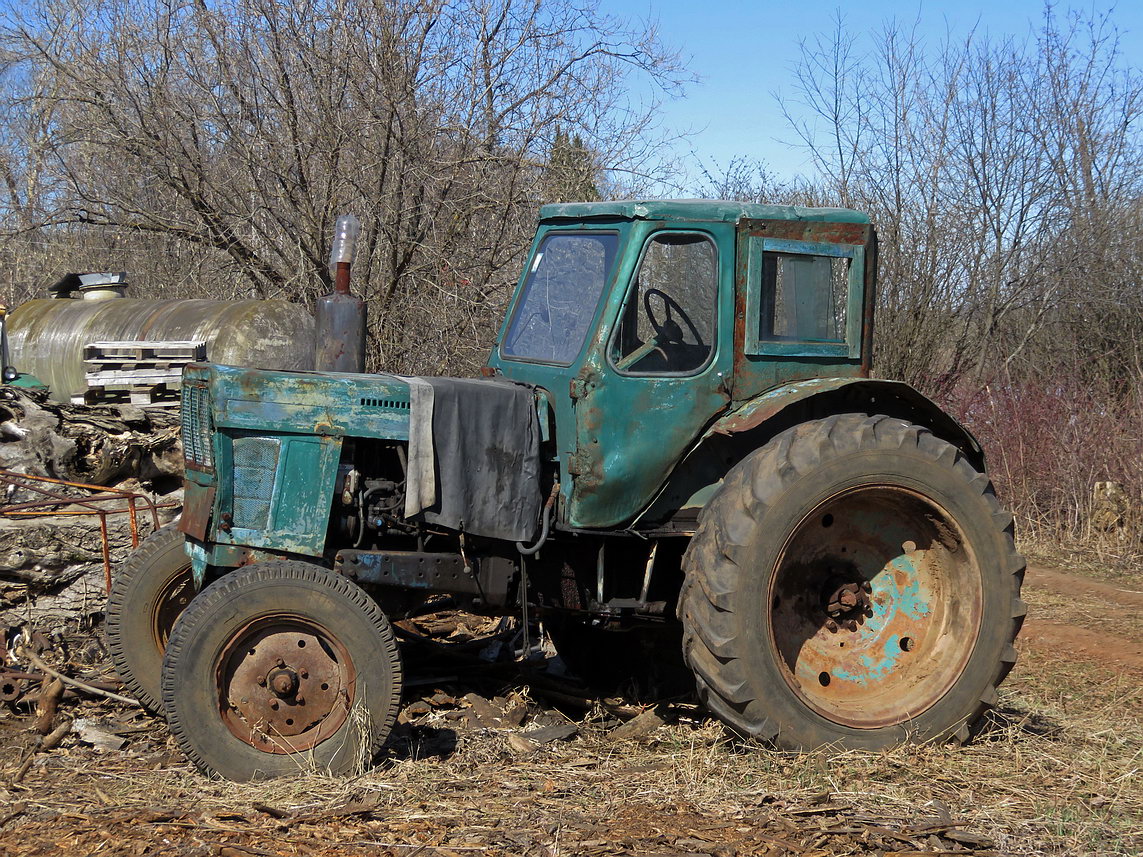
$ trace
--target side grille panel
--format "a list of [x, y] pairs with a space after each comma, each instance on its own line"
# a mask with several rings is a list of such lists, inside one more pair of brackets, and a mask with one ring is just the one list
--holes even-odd
[[233, 526], [239, 528], [261, 530], [268, 527], [282, 442], [279, 438], [250, 436], [233, 438], [234, 479], [233, 484]]

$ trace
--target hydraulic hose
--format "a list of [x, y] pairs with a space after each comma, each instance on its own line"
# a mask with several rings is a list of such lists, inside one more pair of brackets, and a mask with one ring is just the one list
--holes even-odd
[[549, 535], [552, 511], [559, 488], [559, 483], [555, 482], [542, 512], [542, 529], [538, 540], [533, 546], [525, 546], [523, 542], [517, 542], [516, 546], [521, 555], [528, 556], [536, 554], [546, 542]]

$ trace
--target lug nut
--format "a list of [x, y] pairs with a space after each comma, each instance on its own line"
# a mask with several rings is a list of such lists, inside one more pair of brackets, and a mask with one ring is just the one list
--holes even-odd
[[274, 710], [278, 710], [280, 704], [278, 700], [276, 699], [270, 701], [270, 707]]
[[296, 704], [301, 705], [305, 705], [305, 699], [303, 695], [300, 694], [295, 697]]
[[830, 619], [825, 623], [828, 630], [832, 633], [837, 633], [838, 629], [838, 625], [834, 620]]
[[871, 593], [872, 589], [871, 582], [867, 581], [863, 581], [861, 589], [862, 588], [865, 593]]
[[308, 671], [304, 668], [300, 670], [299, 674], [302, 679], [308, 679], [309, 675]]
[[281, 668], [285, 666], [285, 663], [283, 659], [284, 658], [278, 657], [275, 662], [277, 667]]
[[259, 676], [257, 680], [257, 684], [262, 687], [265, 687], [267, 683], [267, 678], [263, 675], [264, 676]]

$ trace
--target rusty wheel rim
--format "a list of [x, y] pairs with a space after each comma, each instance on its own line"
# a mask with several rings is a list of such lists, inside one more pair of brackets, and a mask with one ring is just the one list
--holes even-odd
[[160, 653], [164, 652], [172, 630], [178, 618], [194, 596], [193, 573], [190, 564], [178, 570], [166, 583], [160, 591], [152, 606], [150, 621], [151, 636], [157, 649]]
[[309, 750], [335, 734], [345, 723], [353, 706], [355, 670], [346, 647], [322, 625], [299, 616], [273, 615], [251, 622], [230, 638], [219, 657], [216, 677], [221, 715], [231, 733], [250, 746], [267, 753], [282, 754]]
[[853, 728], [874, 729], [906, 722], [929, 709], [946, 694], [966, 668], [979, 631], [982, 609], [981, 574], [969, 543], [952, 515], [928, 498], [899, 486], [865, 486], [842, 492], [820, 504], [798, 524], [780, 554], [768, 593], [771, 639], [786, 682], [806, 705], [827, 719]]

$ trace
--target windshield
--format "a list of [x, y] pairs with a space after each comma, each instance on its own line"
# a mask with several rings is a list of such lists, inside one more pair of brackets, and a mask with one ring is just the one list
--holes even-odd
[[610, 275], [615, 258], [618, 239], [617, 234], [548, 234], [534, 257], [501, 349], [503, 355], [514, 358], [566, 364], [574, 361], [584, 342], [600, 296]]

